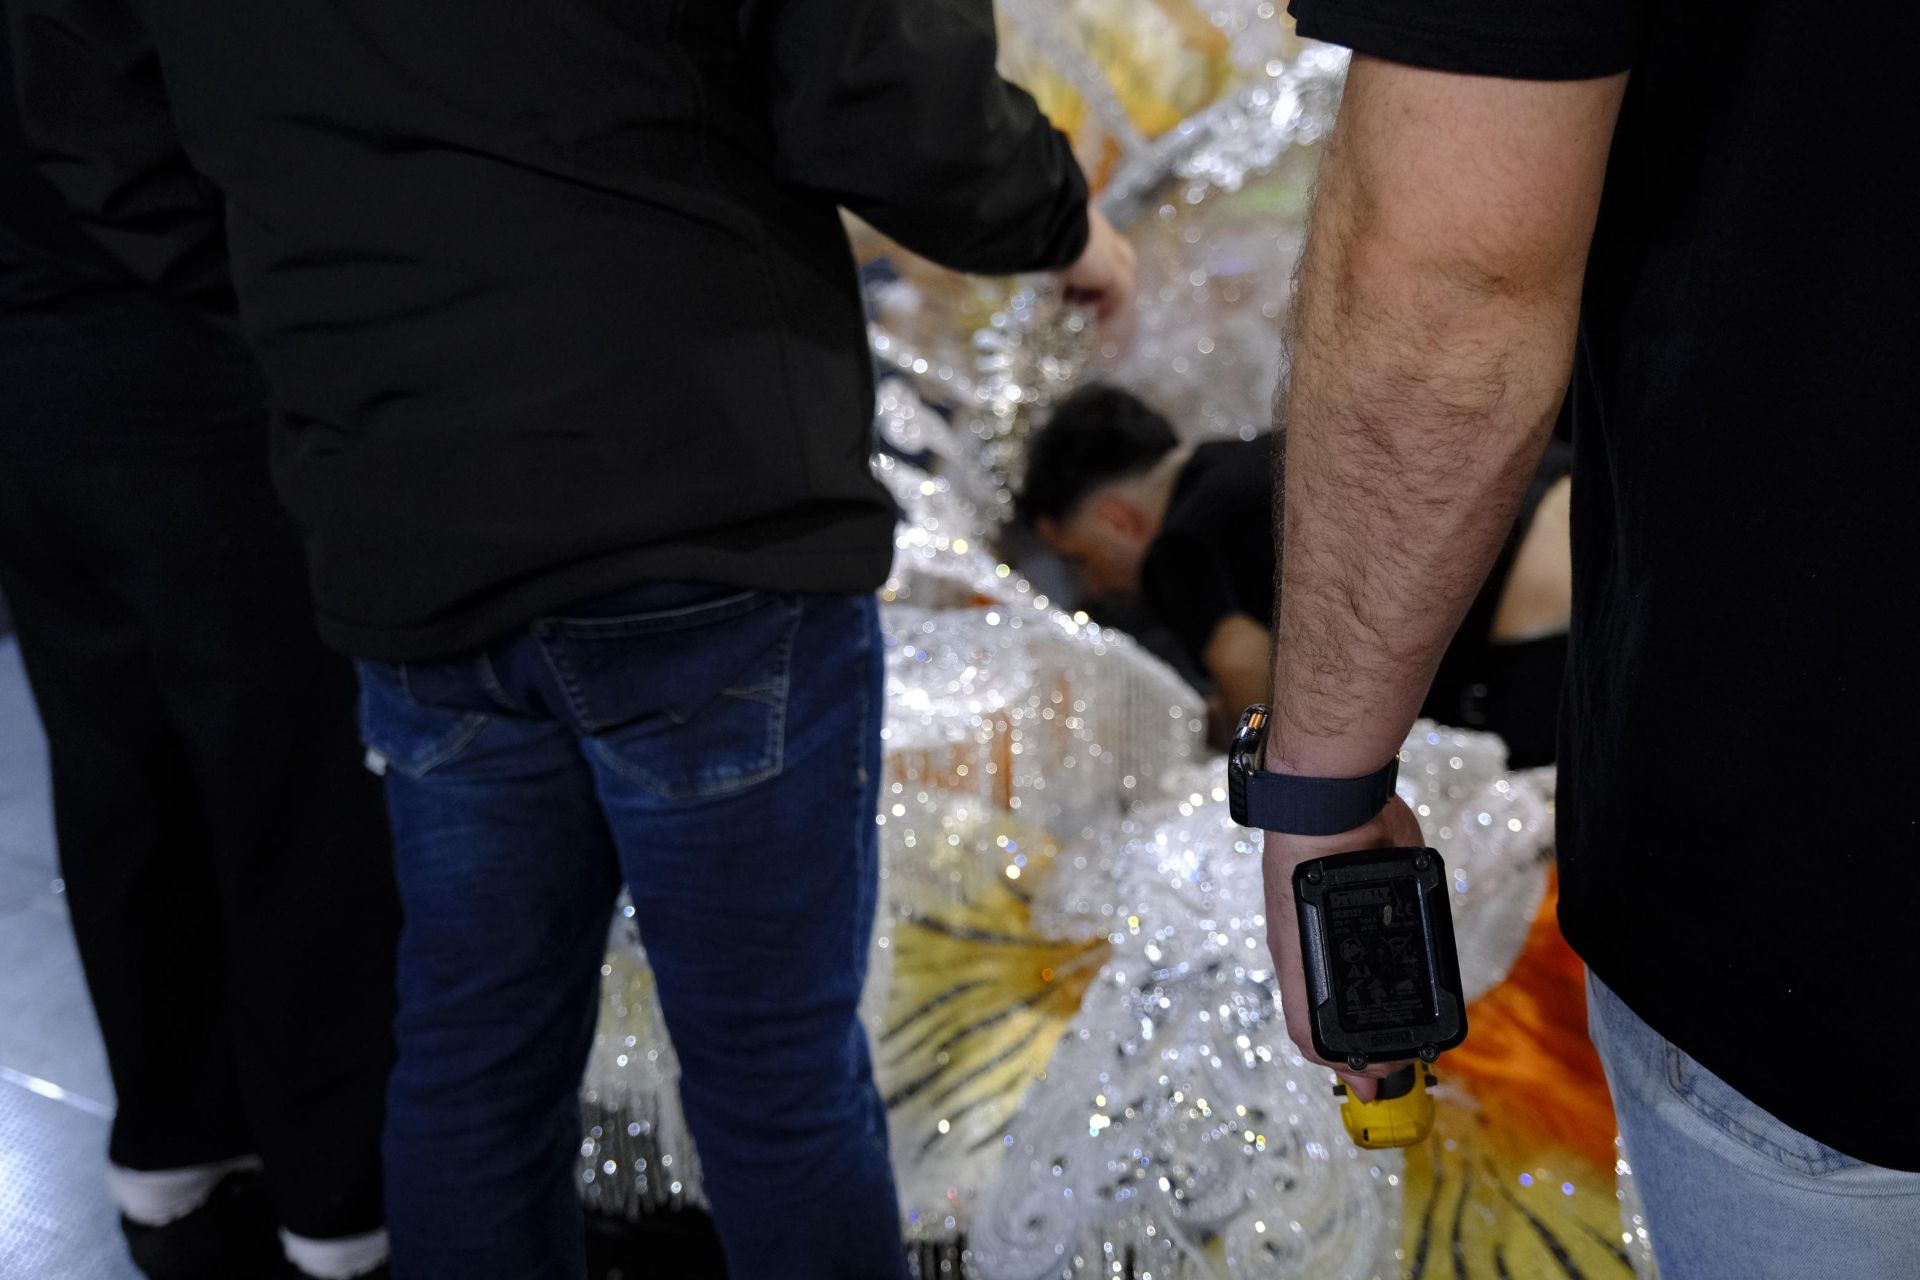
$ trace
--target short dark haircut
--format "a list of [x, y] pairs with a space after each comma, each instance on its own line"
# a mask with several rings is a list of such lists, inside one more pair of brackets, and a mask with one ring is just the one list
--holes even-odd
[[1114, 386], [1095, 383], [1080, 388], [1057, 406], [1045, 425], [1029, 436], [1023, 482], [1016, 503], [1016, 517], [1029, 527], [1042, 518], [1067, 519], [1096, 487], [1112, 480], [1146, 472], [1179, 444], [1170, 422], [1135, 396]]

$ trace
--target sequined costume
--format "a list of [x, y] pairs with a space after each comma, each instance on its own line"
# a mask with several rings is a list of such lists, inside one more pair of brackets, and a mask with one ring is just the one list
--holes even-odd
[[[1270, 4], [1253, 0], [1091, 0], [1059, 5], [1001, 4], [1006, 63], [1067, 131], [1141, 254], [1141, 333], [1124, 360], [1096, 350], [1082, 321], [1043, 287], [948, 277], [873, 240], [861, 247], [897, 267], [875, 291], [874, 350], [899, 376], [882, 382], [879, 418], [891, 455], [875, 466], [906, 512], [882, 606], [889, 651], [887, 762], [882, 799], [884, 897], [866, 1006], [914, 1263], [923, 1277], [1626, 1276], [1645, 1264], [1599, 1068], [1585, 1037], [1578, 965], [1552, 925], [1550, 777], [1508, 772], [1498, 739], [1423, 722], [1406, 744], [1402, 788], [1450, 865], [1474, 1038], [1441, 1062], [1440, 1127], [1433, 1142], [1406, 1155], [1358, 1152], [1343, 1135], [1328, 1073], [1308, 1065], [1284, 1035], [1269, 976], [1256, 838], [1227, 819], [1221, 762], [1206, 751], [1201, 697], [1129, 638], [1062, 610], [989, 550], [1030, 416], [1092, 373], [1142, 387], [1198, 436], [1244, 435], [1265, 424], [1282, 364], [1274, 323], [1283, 315], [1317, 148], [1337, 101], [1343, 56], [1296, 40]], [[699, 1166], [672, 1100], [677, 1071], [633, 937], [611, 947], [602, 1028], [589, 1078], [581, 1179], [590, 1206], [618, 1215], [699, 1202]]]

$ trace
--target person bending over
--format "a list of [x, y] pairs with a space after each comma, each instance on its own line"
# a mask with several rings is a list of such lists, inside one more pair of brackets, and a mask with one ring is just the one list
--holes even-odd
[[[1032, 439], [1017, 514], [1076, 571], [1091, 594], [1137, 599], [1168, 629], [1216, 686], [1218, 704], [1232, 712], [1266, 697], [1274, 584], [1274, 435], [1183, 444], [1167, 420], [1135, 395], [1114, 386], [1094, 383], [1068, 397]], [[1516, 527], [1443, 659], [1421, 713], [1446, 724], [1490, 730], [1505, 738], [1514, 768], [1552, 762], [1571, 601], [1569, 534], [1570, 452], [1558, 444], [1546, 451], [1526, 493]]]

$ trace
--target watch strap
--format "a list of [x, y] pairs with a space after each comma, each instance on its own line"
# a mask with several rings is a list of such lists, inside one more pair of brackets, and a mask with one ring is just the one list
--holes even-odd
[[1400, 761], [1397, 755], [1382, 768], [1364, 777], [1348, 779], [1324, 778], [1250, 770], [1245, 780], [1246, 822], [1248, 826], [1289, 835], [1318, 836], [1338, 834], [1355, 829], [1377, 817], [1395, 793]]

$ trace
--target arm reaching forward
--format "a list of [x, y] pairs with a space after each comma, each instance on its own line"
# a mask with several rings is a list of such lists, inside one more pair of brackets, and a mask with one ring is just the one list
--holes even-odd
[[1090, 239], [1086, 184], [1065, 137], [1049, 124], [1030, 95], [999, 77], [993, 9], [988, 0], [751, 0], [743, 6], [745, 28], [769, 77], [781, 167], [789, 180], [827, 194], [918, 254], [957, 270], [998, 274], [1064, 267], [1080, 258]]
[[[1356, 56], [1318, 194], [1300, 276], [1284, 465], [1285, 523], [1274, 632], [1273, 717], [1264, 766], [1279, 773], [1355, 778], [1376, 770], [1399, 750], [1448, 642], [1486, 576], [1517, 510], [1568, 383], [1586, 257], [1625, 78], [1548, 83], [1448, 74]], [[1396, 800], [1371, 824], [1342, 836], [1314, 838], [1268, 834], [1265, 859], [1270, 937], [1293, 1039], [1309, 1048], [1290, 875], [1305, 857], [1380, 845], [1424, 843], [1412, 813]]]
[[1102, 324], [1116, 323], [1124, 346], [1134, 286], [1134, 251], [1101, 214], [1087, 205], [1087, 185], [1065, 136], [1051, 126], [1029, 94], [1000, 77], [993, 9], [988, 0], [751, 0], [744, 8], [746, 29], [762, 49], [774, 92], [774, 121], [783, 169], [788, 179], [826, 193], [910, 249], [951, 269], [989, 274], [1056, 270], [1069, 299], [1092, 307]]

